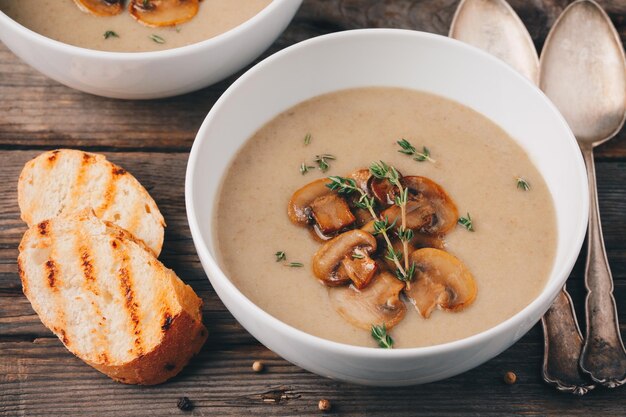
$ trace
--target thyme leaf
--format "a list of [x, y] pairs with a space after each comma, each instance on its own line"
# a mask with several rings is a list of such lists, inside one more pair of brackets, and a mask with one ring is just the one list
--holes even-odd
[[413, 160], [420, 162], [427, 161], [434, 163], [437, 162], [430, 157], [430, 152], [427, 147], [423, 146], [421, 152], [416, 149], [410, 142], [403, 138], [397, 141], [397, 143], [401, 149], [397, 152], [413, 157]]
[[305, 266], [302, 264], [304, 263], [296, 262], [291, 262], [287, 264], [284, 264], [289, 267], [297, 268]]
[[414, 233], [412, 229], [404, 228], [406, 227], [402, 226], [398, 228], [397, 235], [400, 240], [404, 242], [408, 242], [414, 237]]
[[467, 212], [466, 217], [460, 217], [458, 220], [458, 224], [466, 228], [468, 231], [472, 232], [474, 231], [473, 222], [469, 213], [468, 214]]
[[372, 175], [378, 179], [385, 179], [389, 180], [392, 184], [396, 186], [400, 186], [399, 178], [399, 174], [397, 170], [392, 166], [387, 165], [384, 161], [379, 161], [371, 164], [369, 169]]
[[154, 34], [153, 34], [149, 36], [150, 39], [156, 43], [160, 44], [164, 44], [165, 43], [165, 39], [158, 35]]
[[314, 168], [314, 166], [310, 166], [303, 162], [300, 166], [299, 170], [302, 175], [305, 175], [309, 170]]
[[374, 230], [374, 235], [377, 235], [383, 233], [387, 234], [386, 233], [395, 226], [397, 219], [397, 218], [391, 223], [389, 223], [389, 221], [388, 217], [383, 218], [385, 219], [375, 220], [373, 224]]
[[316, 155], [314, 162], [318, 164], [318, 168], [323, 172], [326, 172], [330, 167], [329, 163], [328, 161], [337, 159], [336, 158], [336, 157], [332, 155], [328, 154], [324, 154], [320, 155]]
[[372, 324], [371, 329], [371, 335], [376, 342], [378, 343], [379, 347], [387, 349], [392, 349], [394, 342], [391, 336], [387, 333], [387, 329], [384, 323], [380, 326]]
[[307, 133], [304, 138], [304, 143], [305, 145], [309, 145], [311, 142], [312, 137], [311, 133]]
[[407, 282], [407, 285], [411, 282], [414, 276], [416, 268], [415, 263], [411, 263], [411, 265], [409, 266], [404, 274], [398, 269], [395, 271], [397, 279], [404, 282]]
[[119, 35], [115, 32], [111, 30], [107, 30], [103, 35], [104, 39], [108, 39], [112, 37], [120, 38], [119, 37]]
[[276, 261], [276, 262], [280, 262], [286, 260], [286, 255], [284, 251], [279, 251], [275, 253]]
[[347, 195], [359, 190], [354, 179], [338, 176], [329, 176], [328, 178], [331, 182], [325, 185], [333, 191], [337, 191], [339, 194], [343, 194]]
[[517, 188], [522, 190], [524, 191], [528, 191], [530, 190], [530, 186], [529, 182], [525, 179], [521, 177], [516, 177], [517, 187]]

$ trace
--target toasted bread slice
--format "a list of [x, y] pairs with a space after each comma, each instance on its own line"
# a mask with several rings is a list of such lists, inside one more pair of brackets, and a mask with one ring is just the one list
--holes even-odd
[[49, 219], [33, 226], [25, 233], [19, 248], [18, 266], [24, 292], [43, 323], [54, 332], [71, 352], [98, 370], [118, 381], [131, 384], [158, 384], [177, 374], [200, 349], [207, 337], [207, 329], [202, 325], [201, 299], [170, 270], [163, 266], [143, 244], [127, 232], [112, 223], [100, 220], [90, 209], [68, 216]]
[[125, 229], [141, 240], [158, 256], [161, 250], [163, 241], [165, 222], [155, 202], [144, 188], [130, 173], [106, 160], [105, 156], [74, 150], [62, 149], [44, 153], [28, 162], [23, 169], [18, 182], [18, 201], [21, 211], [21, 218], [30, 226], [53, 217], [79, 211], [85, 208], [92, 208], [98, 217], [111, 222]]

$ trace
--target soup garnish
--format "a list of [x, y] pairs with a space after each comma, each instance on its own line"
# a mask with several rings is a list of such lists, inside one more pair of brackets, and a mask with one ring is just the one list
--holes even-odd
[[[329, 291], [331, 304], [343, 319], [355, 326], [367, 330], [375, 326], [384, 326], [385, 331], [392, 328], [404, 318], [406, 309], [401, 294], [412, 304], [423, 318], [428, 318], [436, 307], [448, 311], [458, 311], [470, 305], [476, 297], [477, 287], [471, 272], [460, 260], [444, 250], [443, 238], [458, 222], [471, 230], [471, 219], [468, 214], [467, 222], [461, 222], [456, 205], [443, 188], [432, 180], [419, 176], [402, 176], [395, 167], [381, 161], [372, 163], [368, 169], [358, 169], [346, 177], [332, 176], [314, 181], [300, 188], [293, 194], [288, 206], [288, 218], [297, 226], [311, 226], [316, 236], [325, 241], [312, 258], [313, 275], [327, 287], [340, 287]], [[402, 153], [413, 156], [415, 152], [404, 142]]]

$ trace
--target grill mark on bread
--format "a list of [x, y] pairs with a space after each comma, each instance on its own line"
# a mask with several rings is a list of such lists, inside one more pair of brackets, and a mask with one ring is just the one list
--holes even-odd
[[56, 327], [58, 328], [53, 329], [58, 333], [59, 337], [66, 346], [69, 346], [70, 342], [69, 338], [67, 336], [65, 329]]
[[99, 295], [99, 292], [96, 286], [96, 277], [94, 273], [94, 267], [92, 262], [91, 255], [89, 249], [85, 246], [80, 246], [79, 250], [81, 262], [81, 266], [86, 283], [86, 288], [90, 291], [95, 295]]
[[124, 306], [125, 306], [131, 321], [131, 327], [134, 338], [135, 353], [139, 355], [143, 355], [143, 347], [138, 310], [138, 305], [135, 299], [133, 287], [133, 281], [127, 260], [125, 258], [123, 264], [118, 273], [120, 284], [124, 298]]
[[54, 321], [56, 327], [52, 327], [53, 331], [66, 346], [70, 346], [70, 339], [68, 335], [64, 304], [65, 300], [60, 293], [62, 282], [59, 278], [62, 272], [60, 267], [54, 259], [57, 257], [55, 234], [54, 236], [50, 223], [46, 220], [38, 225], [38, 231], [41, 235], [41, 225], [45, 224], [44, 228], [46, 232], [42, 235], [49, 239], [49, 246], [50, 254], [47, 261], [43, 264], [44, 272], [44, 279], [51, 291], [51, 296], [56, 317]]
[[49, 166], [51, 167], [53, 166], [57, 159], [57, 155], [59, 152], [59, 150], [54, 150], [52, 151], [51, 151], [49, 156], [47, 158], [48, 163], [49, 161]]
[[81, 198], [82, 193], [85, 186], [87, 170], [92, 163], [95, 159], [95, 155], [90, 154], [83, 152], [82, 157], [80, 164], [76, 172], [75, 177], [74, 183], [71, 190], [71, 195], [62, 211], [67, 212], [71, 211], [76, 208], [80, 204]]
[[58, 283], [58, 269], [56, 264], [54, 260], [50, 258], [45, 263], [45, 268], [47, 281], [49, 288], [56, 292], [58, 289], [57, 285]]
[[48, 236], [49, 232], [49, 220], [45, 220], [45, 221], [40, 222], [37, 227], [38, 229], [38, 233], [42, 236]]
[[117, 185], [118, 177], [114, 174], [115, 168], [114, 166], [105, 187], [105, 190], [103, 196], [103, 201], [100, 205], [95, 211], [98, 217], [102, 217], [103, 213], [114, 203], [117, 190]]
[[[99, 305], [99, 297], [100, 292], [98, 288], [98, 283], [96, 280], [95, 268], [93, 262], [90, 252], [87, 246], [80, 246], [78, 250], [80, 254], [80, 262], [85, 282], [84, 288], [93, 295], [90, 296], [90, 304], [92, 308], [94, 317], [96, 317], [98, 328], [91, 331], [96, 333], [97, 347], [102, 350], [105, 351], [110, 347], [107, 339], [109, 332], [106, 317], [103, 315]], [[103, 352], [96, 356], [100, 359], [102, 355], [107, 355]]]
[[98, 357], [99, 361], [103, 364], [105, 364], [105, 365], [109, 363], [109, 360], [108, 355], [104, 352], [103, 352], [98, 355]]

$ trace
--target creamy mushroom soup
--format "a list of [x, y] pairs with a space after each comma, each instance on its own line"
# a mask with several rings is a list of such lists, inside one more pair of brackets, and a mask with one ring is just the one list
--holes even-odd
[[[551, 271], [556, 247], [556, 221], [551, 196], [541, 175], [519, 145], [493, 122], [467, 107], [441, 97], [410, 90], [390, 88], [360, 88], [319, 96], [289, 109], [262, 127], [241, 149], [232, 162], [221, 188], [215, 216], [215, 239], [221, 266], [243, 294], [274, 317], [312, 335], [347, 344], [376, 347], [382, 339], [373, 337], [368, 326], [386, 323], [395, 348], [428, 346], [460, 339], [493, 327], [523, 309], [541, 292]], [[304, 209], [301, 225], [292, 206], [313, 181], [332, 176], [344, 186], [360, 185], [358, 170], [367, 177], [371, 163], [381, 161], [397, 170], [411, 205], [425, 200], [427, 221], [416, 224], [415, 235], [421, 236], [420, 249], [409, 253], [409, 260], [417, 266], [408, 285], [401, 280], [394, 263], [386, 260], [385, 240], [357, 219], [366, 211], [355, 206], [360, 190], [348, 196], [333, 191]], [[378, 199], [378, 186], [370, 180], [363, 187], [377, 214], [394, 202]], [[323, 265], [320, 260], [343, 244], [344, 257]], [[393, 297], [384, 296], [371, 306], [371, 293], [387, 290]], [[416, 192], [424, 182], [441, 199], [434, 202], [428, 192]], [[342, 200], [333, 208], [314, 206], [333, 200]], [[399, 222], [387, 232], [392, 239], [398, 232]], [[354, 272], [364, 271], [365, 283], [355, 279]], [[325, 180], [317, 189], [322, 193], [332, 181]], [[330, 241], [319, 240], [324, 235], [339, 236]]]
[[[0, 10], [24, 26], [47, 37], [69, 44], [86, 48], [105, 51], [130, 52], [154, 51], [174, 48], [199, 42], [221, 34], [243, 23], [258, 13], [269, 4], [272, 0], [204, 0], [199, 3], [197, 14], [184, 23], [169, 27], [149, 27], [139, 23], [131, 15], [125, 5], [119, 14], [111, 16], [98, 16], [80, 10], [73, 0], [0, 0]], [[89, 0], [93, 2], [106, 0]]]

